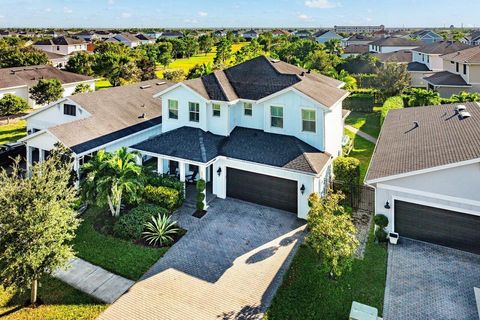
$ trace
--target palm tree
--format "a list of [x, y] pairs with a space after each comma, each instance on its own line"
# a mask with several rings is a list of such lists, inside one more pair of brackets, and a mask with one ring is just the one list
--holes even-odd
[[407, 94], [409, 97], [408, 101], [408, 105], [411, 107], [419, 106], [434, 105], [440, 104], [441, 100], [439, 93], [434, 91], [420, 88], [411, 88]]
[[102, 150], [97, 153], [94, 158], [84, 165], [81, 169], [87, 174], [86, 178], [82, 183], [82, 195], [86, 198], [100, 206], [107, 204], [113, 217], [119, 217], [123, 197], [127, 196], [132, 200], [138, 199], [138, 192], [143, 185], [143, 181], [141, 173], [141, 167], [134, 162], [139, 153], [133, 152], [128, 152], [124, 146], [113, 153], [109, 153]]
[[452, 95], [450, 99], [452, 103], [475, 102], [480, 102], [480, 94], [476, 92], [471, 93], [463, 91], [458, 94], [454, 95]]
[[339, 55], [343, 54], [343, 49], [341, 43], [342, 42], [338, 39], [332, 39], [326, 42], [325, 43], [325, 48], [328, 53], [333, 54]]

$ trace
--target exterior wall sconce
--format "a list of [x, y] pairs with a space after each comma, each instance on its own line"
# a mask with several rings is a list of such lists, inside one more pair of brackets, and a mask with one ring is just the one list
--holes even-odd
[[217, 171], [217, 175], [220, 176], [222, 171], [221, 167], [219, 167]]
[[303, 195], [305, 191], [305, 187], [303, 183], [300, 189], [301, 194]]
[[386, 209], [390, 209], [391, 207], [389, 203], [389, 201], [386, 201], [384, 208]]

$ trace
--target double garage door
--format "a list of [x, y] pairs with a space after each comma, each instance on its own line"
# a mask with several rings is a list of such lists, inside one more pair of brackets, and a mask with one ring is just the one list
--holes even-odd
[[478, 254], [480, 254], [480, 216], [473, 215], [437, 208], [401, 201], [396, 200], [394, 207], [394, 227], [396, 232], [401, 236], [437, 244]]
[[297, 213], [297, 181], [290, 180], [231, 168], [227, 168], [227, 196], [258, 204], [275, 208], [295, 213]]

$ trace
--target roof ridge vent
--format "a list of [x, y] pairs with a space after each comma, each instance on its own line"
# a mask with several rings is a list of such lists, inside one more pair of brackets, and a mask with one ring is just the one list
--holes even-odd
[[146, 89], [151, 87], [151, 85], [147, 84], [148, 85], [143, 85], [139, 87], [142, 89]]
[[472, 116], [471, 115], [471, 114], [465, 110], [462, 110], [459, 112], [459, 116], [460, 120], [466, 119]]
[[458, 104], [455, 108], [455, 110], [458, 114], [459, 113], [463, 111], [466, 111], [466, 106], [461, 104], [459, 106]]

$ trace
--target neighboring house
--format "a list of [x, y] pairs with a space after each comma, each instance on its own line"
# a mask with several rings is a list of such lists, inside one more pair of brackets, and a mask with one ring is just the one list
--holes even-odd
[[312, 33], [308, 30], [296, 30], [298, 31], [294, 31], [294, 35], [300, 38], [310, 38], [312, 37]]
[[386, 63], [407, 64], [411, 62], [412, 60], [412, 52], [408, 50], [401, 50], [392, 52], [384, 53], [375, 53], [372, 55], [378, 58], [380, 63], [384, 64]]
[[470, 46], [459, 42], [442, 41], [424, 45], [412, 50], [412, 59], [408, 66], [408, 70], [412, 77], [412, 86], [417, 87], [426, 87], [427, 85], [424, 78], [431, 75], [436, 72], [444, 70], [442, 55], [448, 54], [470, 48]]
[[211, 34], [215, 37], [225, 37], [227, 33], [225, 30], [217, 30], [215, 31]]
[[345, 47], [353, 45], [367, 45], [367, 47], [372, 42], [376, 40], [375, 38], [366, 35], [360, 34], [355, 34], [341, 41], [343, 43]]
[[409, 34], [411, 38], [420, 40], [421, 41], [426, 44], [430, 44], [443, 41], [443, 37], [435, 32], [431, 30], [422, 30]]
[[276, 29], [272, 31], [271, 32], [273, 37], [283, 36], [287, 36], [291, 33], [286, 30], [280, 29]]
[[83, 93], [61, 99], [41, 109], [26, 116], [28, 135], [21, 140], [27, 145], [27, 164], [45, 159], [48, 154], [54, 147], [55, 143], [60, 142], [73, 152], [75, 170], [95, 152], [101, 149], [108, 151], [114, 151], [120, 147], [132, 145], [161, 133], [162, 112], [161, 101], [153, 98], [153, 94], [168, 87], [172, 83], [156, 80], [151, 80], [130, 85], [106, 89], [90, 93]]
[[334, 26], [334, 31], [337, 33], [372, 33], [386, 29], [384, 25], [374, 26], [357, 26], [351, 25], [353, 26]]
[[55, 53], [49, 52], [45, 52], [48, 57], [48, 59], [52, 66], [56, 68], [61, 69], [65, 67], [67, 63], [71, 56], [72, 55], [63, 55]]
[[345, 47], [343, 51], [342, 57], [345, 58], [351, 56], [355, 56], [366, 53], [369, 53], [369, 49], [368, 45], [350, 45], [346, 47]]
[[151, 44], [155, 43], [156, 39], [148, 36], [142, 33], [140, 33], [135, 36], [140, 42], [140, 44]]
[[252, 30], [249, 30], [243, 33], [243, 37], [247, 40], [250, 40], [255, 39], [259, 37], [259, 35], [255, 30], [251, 29]]
[[177, 172], [183, 182], [186, 174], [192, 174], [212, 183], [212, 193], [223, 199], [228, 196], [290, 211], [305, 219], [308, 212], [308, 195], [313, 192], [325, 193], [331, 173], [331, 161], [341, 153], [341, 142], [343, 135], [342, 101], [349, 93], [341, 89], [344, 83], [321, 75], [312, 73], [289, 64], [261, 56], [235, 66], [200, 78], [178, 83], [154, 95], [162, 101], [162, 134], [131, 147], [145, 155], [158, 158], [158, 172]]
[[90, 42], [94, 40], [100, 39], [100, 36], [98, 35], [93, 31], [83, 30], [85, 31], [83, 31], [73, 34], [73, 37], [80, 39], [86, 42]]
[[119, 42], [124, 44], [128, 47], [130, 48], [134, 48], [140, 45], [141, 43], [141, 39], [140, 39], [134, 35], [129, 33], [121, 33], [115, 35], [107, 40], [105, 41], [110, 42]]
[[443, 71], [437, 72], [429, 76], [424, 78], [429, 88], [438, 92], [439, 92], [442, 97], [449, 97], [453, 94], [457, 94], [462, 91], [475, 92], [480, 92], [480, 46], [477, 46], [440, 56], [443, 60]]
[[473, 31], [469, 36], [465, 38], [463, 42], [469, 41], [468, 42], [468, 44], [473, 45], [480, 45], [480, 31]]
[[95, 90], [95, 80], [94, 78], [60, 70], [50, 65], [40, 65], [36, 66], [21, 67], [9, 68], [4, 68], [0, 69], [0, 98], [7, 93], [13, 94], [26, 99], [31, 107], [42, 107], [37, 105], [30, 98], [29, 89], [33, 86], [37, 84], [40, 79], [58, 79], [61, 83], [64, 89], [64, 97], [72, 95], [77, 85], [85, 83], [89, 85], [92, 90]]
[[409, 108], [390, 111], [385, 119], [366, 177], [366, 183], [375, 188], [375, 213], [387, 216], [389, 220], [387, 228], [389, 232], [397, 232], [400, 236], [438, 244], [480, 254], [480, 195], [479, 191], [480, 173], [480, 107], [478, 103], [469, 102], [464, 104], [445, 105]]
[[388, 53], [403, 50], [411, 50], [424, 44], [420, 41], [403, 38], [395, 37], [390, 37], [388, 38], [382, 38], [374, 41], [369, 44], [369, 51], [373, 53]]
[[329, 41], [333, 39], [337, 39], [341, 41], [342, 37], [338, 35], [338, 34], [331, 30], [320, 30], [313, 35], [316, 41], [320, 43], [324, 43]]
[[38, 41], [34, 43], [33, 47], [46, 52], [50, 52], [59, 54], [64, 55], [69, 55], [75, 52], [82, 51], [87, 51], [87, 44], [84, 40], [70, 38], [63, 36], [59, 36], [48, 40], [44, 40]]
[[98, 30], [94, 32], [99, 38], [100, 39], [104, 41], [110, 38], [115, 34], [111, 32], [106, 30]]
[[162, 33], [159, 31], [147, 31], [149, 32], [145, 32], [144, 35], [148, 37], [153, 39], [157, 39], [160, 38]]
[[184, 37], [184, 34], [182, 32], [178, 31], [164, 31], [166, 32], [162, 32], [161, 38], [168, 39], [176, 38], [180, 38]]

